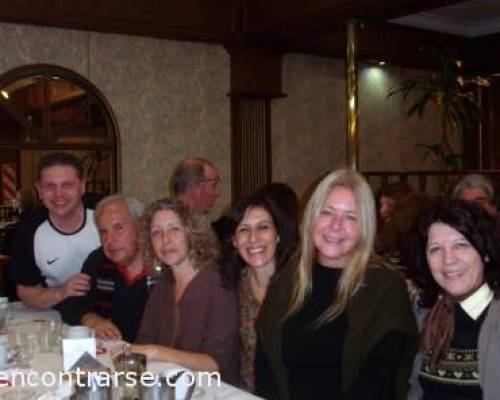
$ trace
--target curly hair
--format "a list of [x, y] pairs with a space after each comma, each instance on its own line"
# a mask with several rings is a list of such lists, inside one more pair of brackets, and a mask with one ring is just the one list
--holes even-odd
[[500, 250], [494, 237], [491, 217], [479, 206], [459, 200], [440, 199], [424, 214], [419, 222], [413, 250], [413, 258], [422, 289], [420, 304], [425, 307], [431, 307], [436, 301], [441, 289], [432, 276], [427, 259], [427, 244], [430, 227], [435, 223], [443, 223], [456, 230], [468, 240], [484, 261], [484, 272], [485, 280], [494, 292], [496, 297], [500, 294], [499, 290], [500, 274]]
[[161, 262], [154, 252], [150, 237], [150, 231], [152, 220], [157, 212], [169, 210], [175, 213], [180, 219], [187, 233], [189, 249], [189, 258], [192, 263], [194, 268], [200, 269], [209, 265], [213, 265], [218, 256], [218, 244], [214, 233], [209, 224], [203, 223], [202, 216], [193, 212], [180, 201], [172, 198], [164, 198], [155, 201], [148, 206], [144, 214], [142, 223], [141, 242], [144, 253], [145, 265], [156, 265]]
[[258, 193], [253, 195], [243, 198], [233, 205], [229, 213], [225, 226], [227, 233], [223, 245], [223, 250], [220, 264], [224, 287], [231, 288], [235, 288], [239, 285], [240, 272], [245, 267], [245, 263], [239, 254], [238, 250], [233, 244], [232, 239], [239, 225], [243, 219], [247, 211], [252, 208], [262, 208], [270, 214], [276, 229], [277, 234], [280, 239], [277, 244], [275, 256], [276, 260], [276, 273], [280, 270], [295, 250], [298, 240], [298, 228], [296, 223], [287, 217], [281, 209], [264, 193]]

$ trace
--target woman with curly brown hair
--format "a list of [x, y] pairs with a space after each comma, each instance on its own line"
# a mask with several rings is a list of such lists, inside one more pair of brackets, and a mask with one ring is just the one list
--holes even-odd
[[161, 264], [164, 270], [147, 303], [137, 341], [142, 344], [132, 345], [132, 351], [145, 354], [150, 359], [173, 363], [197, 370], [221, 372], [224, 380], [234, 382], [237, 375], [237, 362], [238, 324], [237, 301], [235, 292], [222, 287], [219, 273], [215, 265], [218, 246], [213, 233], [208, 225], [204, 225], [195, 215], [178, 200], [166, 198], [152, 203], [146, 211], [143, 223], [143, 244], [147, 261], [152, 265]]

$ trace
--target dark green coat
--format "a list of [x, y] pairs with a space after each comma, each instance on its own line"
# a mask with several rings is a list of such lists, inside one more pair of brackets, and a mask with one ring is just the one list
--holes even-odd
[[[418, 334], [405, 283], [398, 273], [386, 266], [378, 265], [370, 265], [367, 270], [364, 283], [347, 305], [348, 329], [343, 353], [342, 382], [342, 391], [347, 392], [355, 382], [359, 375], [369, 352], [378, 341], [391, 331], [400, 332], [409, 336], [408, 345], [401, 361], [395, 388], [398, 399], [404, 399], [408, 390], [408, 381], [415, 352]], [[287, 370], [283, 363], [281, 352], [281, 321], [288, 308], [294, 276], [293, 266], [288, 266], [270, 286], [256, 323], [259, 340], [272, 372], [276, 387], [276, 398], [288, 400], [288, 383]]]

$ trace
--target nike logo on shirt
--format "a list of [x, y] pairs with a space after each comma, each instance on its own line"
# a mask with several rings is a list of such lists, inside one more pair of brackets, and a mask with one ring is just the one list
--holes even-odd
[[47, 264], [50, 265], [52, 264], [60, 258], [58, 257], [55, 258], [51, 260], [47, 260]]

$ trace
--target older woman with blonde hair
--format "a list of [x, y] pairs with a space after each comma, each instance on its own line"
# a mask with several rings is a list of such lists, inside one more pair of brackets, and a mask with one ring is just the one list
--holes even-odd
[[370, 188], [362, 176], [352, 170], [338, 170], [329, 174], [318, 184], [306, 207], [303, 218], [300, 251], [296, 260], [288, 265], [271, 285], [257, 321], [258, 345], [256, 356], [256, 380], [257, 394], [274, 399], [337, 398], [350, 399], [389, 399], [404, 398], [416, 343], [416, 328], [404, 281], [398, 274], [385, 265], [372, 252], [376, 228], [375, 202]]
[[234, 383], [237, 377], [238, 337], [238, 320], [236, 293], [223, 287], [220, 275], [215, 263], [218, 246], [212, 230], [178, 200], [166, 198], [153, 202], [147, 209], [144, 218], [143, 242], [146, 258], [151, 265], [159, 264], [164, 267], [164, 271], [148, 300], [138, 335], [137, 344], [132, 346], [132, 351], [145, 354], [151, 359], [174, 363], [197, 370], [221, 372], [223, 379]]

